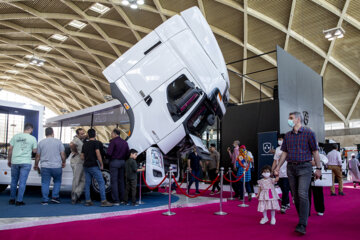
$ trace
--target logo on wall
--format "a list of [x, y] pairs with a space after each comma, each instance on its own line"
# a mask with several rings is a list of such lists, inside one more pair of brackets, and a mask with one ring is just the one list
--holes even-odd
[[309, 121], [309, 113], [307, 111], [303, 111], [304, 125], [308, 125]]
[[265, 153], [269, 153], [271, 149], [272, 145], [270, 142], [267, 142], [263, 143], [263, 150]]

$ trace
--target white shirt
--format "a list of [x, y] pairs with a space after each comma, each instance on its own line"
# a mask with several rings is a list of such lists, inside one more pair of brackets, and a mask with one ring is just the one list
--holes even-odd
[[335, 149], [331, 151], [327, 154], [328, 162], [327, 166], [328, 165], [342, 166], [341, 153], [336, 150]]
[[[281, 167], [279, 173], [279, 178], [285, 178], [289, 177], [287, 175], [287, 161], [285, 161]], [[281, 146], [280, 146], [276, 148], [275, 152], [274, 159], [276, 162], [276, 164], [278, 164], [282, 153], [284, 152], [282, 151], [281, 150]]]

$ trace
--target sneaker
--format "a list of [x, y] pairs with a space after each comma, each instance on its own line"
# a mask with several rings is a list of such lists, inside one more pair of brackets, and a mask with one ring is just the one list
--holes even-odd
[[115, 206], [120, 206], [120, 203], [116, 201], [115, 201], [111, 203]]
[[22, 201], [20, 202], [16, 202], [15, 205], [18, 206], [22, 206], [26, 204]]
[[16, 202], [15, 199], [10, 199], [9, 201], [9, 205], [15, 205]]
[[218, 191], [214, 193], [216, 194], [220, 194], [221, 190], [222, 189], [218, 189]]
[[93, 202], [90, 200], [91, 201], [86, 201], [85, 204], [85, 206], [93, 206]]
[[51, 201], [51, 203], [58, 204], [60, 204], [61, 203], [59, 198], [52, 198]]
[[114, 205], [106, 200], [103, 201], [101, 201], [101, 207], [111, 207]]
[[176, 190], [172, 190], [171, 194], [172, 192], [172, 194], [176, 194]]
[[282, 206], [280, 210], [281, 213], [284, 214], [286, 213], [287, 207], [286, 206]]
[[271, 225], [275, 225], [276, 223], [276, 219], [274, 218], [272, 218], [270, 222]]
[[139, 206], [139, 204], [137, 203], [132, 203], [132, 206]]
[[196, 191], [195, 194], [200, 194], [200, 191]]
[[319, 216], [323, 216], [325, 214], [321, 212], [318, 212], [317, 215]]
[[291, 208], [289, 203], [288, 205], [287, 203], [286, 207], [288, 211], [290, 208]]
[[306, 227], [304, 225], [298, 224], [295, 229], [295, 232], [297, 232], [304, 235], [306, 234]]
[[44, 201], [40, 203], [42, 204], [40, 205], [48, 205], [48, 202]]
[[266, 217], [267, 218], [262, 218], [260, 222], [260, 224], [264, 224], [268, 222], [268, 218]]
[[344, 196], [346, 195], [342, 192], [339, 192], [338, 195], [340, 196]]
[[331, 193], [330, 197], [331, 196], [336, 196], [336, 194], [335, 193]]
[[214, 195], [216, 194], [212, 191], [208, 194], [212, 196], [213, 195]]

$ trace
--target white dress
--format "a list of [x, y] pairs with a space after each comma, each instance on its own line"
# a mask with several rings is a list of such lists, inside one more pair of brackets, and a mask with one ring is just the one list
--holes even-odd
[[358, 159], [354, 158], [353, 158], [349, 160], [349, 168], [352, 181], [359, 182], [360, 180], [360, 175], [359, 168], [360, 164]]
[[259, 193], [259, 197], [258, 212], [262, 212], [266, 210], [280, 210], [280, 207], [278, 202], [279, 198], [274, 186], [275, 182], [275, 178], [269, 178], [265, 179], [266, 178], [257, 181], [261, 190]]

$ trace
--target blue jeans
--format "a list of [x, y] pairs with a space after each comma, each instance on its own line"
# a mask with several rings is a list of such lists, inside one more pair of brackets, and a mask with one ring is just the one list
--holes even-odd
[[90, 194], [90, 187], [93, 177], [98, 182], [100, 194], [101, 201], [102, 201], [106, 200], [105, 189], [105, 182], [102, 175], [101, 170], [97, 166], [95, 167], [84, 167], [85, 177], [85, 197], [86, 201], [91, 201]]
[[193, 177], [192, 175], [189, 181], [188, 191], [190, 190], [191, 186], [193, 183], [194, 182], [195, 182], [195, 186], [197, 193], [199, 190], [199, 180], [197, 180], [194, 176], [197, 176], [195, 177], [200, 178], [200, 171], [202, 170], [198, 169], [200, 170], [195, 171], [197, 170], [192, 170], [192, 174], [194, 175]]
[[287, 172], [290, 188], [292, 193], [294, 197], [295, 204], [299, 218], [299, 224], [307, 226], [307, 224], [309, 213], [309, 195], [308, 195], [312, 174], [312, 166], [311, 162], [305, 162], [297, 165], [288, 163], [287, 168]]
[[[12, 164], [11, 167], [11, 182], [10, 195], [10, 199], [15, 200], [15, 198], [18, 203], [23, 201], [23, 197], [26, 187], [26, 183], [29, 173], [31, 169], [31, 164]], [[18, 191], [17, 200], [16, 197], [16, 192], [18, 183], [19, 183], [19, 187]]]
[[49, 189], [51, 178], [53, 178], [54, 185], [53, 187], [52, 194], [52, 198], [59, 198], [59, 194], [61, 185], [62, 175], [62, 168], [41, 168], [41, 180], [42, 188], [41, 186], [43, 201], [48, 203], [49, 199]]

